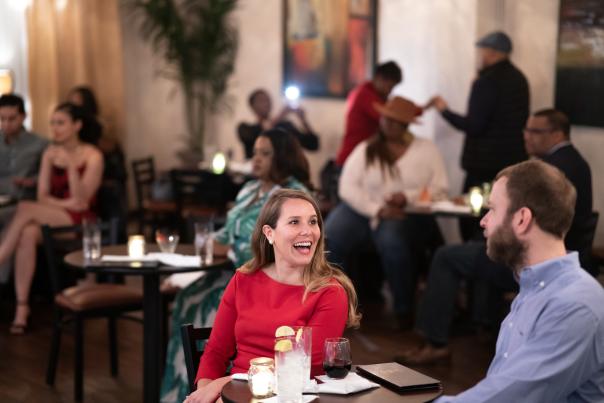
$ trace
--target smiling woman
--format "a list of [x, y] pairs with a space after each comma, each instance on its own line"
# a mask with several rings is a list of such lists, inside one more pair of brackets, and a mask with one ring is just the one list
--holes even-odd
[[239, 269], [225, 290], [211, 335], [201, 360], [197, 376], [197, 390], [187, 398], [186, 403], [213, 401], [217, 400], [222, 386], [231, 379], [225, 376], [229, 359], [237, 350], [231, 369], [232, 373], [247, 373], [250, 359], [261, 356], [272, 356], [275, 330], [282, 325], [312, 327], [312, 343], [311, 376], [322, 373], [322, 349], [325, 339], [342, 335], [345, 326], [358, 326], [360, 318], [356, 311], [356, 293], [349, 279], [338, 269], [328, 264], [324, 256], [323, 222], [316, 202], [305, 192], [283, 189], [275, 192], [266, 203], [259, 216], [252, 237], [253, 259]]

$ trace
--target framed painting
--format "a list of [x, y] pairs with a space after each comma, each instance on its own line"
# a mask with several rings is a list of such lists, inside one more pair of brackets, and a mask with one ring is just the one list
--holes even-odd
[[558, 50], [557, 57], [555, 102], [556, 108], [566, 113], [573, 125], [579, 125], [604, 127], [604, 103], [601, 98], [604, 93], [604, 2], [600, 0], [561, 0], [560, 5]]
[[284, 0], [283, 34], [284, 61], [283, 66], [283, 86], [295, 85], [299, 87], [303, 95], [321, 97], [345, 97], [352, 88], [371, 77], [376, 58], [376, 42], [377, 0]]

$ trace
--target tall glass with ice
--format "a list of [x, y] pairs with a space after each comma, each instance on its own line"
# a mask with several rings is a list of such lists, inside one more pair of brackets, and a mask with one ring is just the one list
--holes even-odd
[[276, 386], [278, 398], [280, 403], [298, 403], [302, 401], [302, 394], [305, 383], [310, 379], [310, 373], [312, 330], [308, 327], [300, 327], [294, 328], [287, 326], [283, 326], [277, 329], [275, 347], [276, 381]]

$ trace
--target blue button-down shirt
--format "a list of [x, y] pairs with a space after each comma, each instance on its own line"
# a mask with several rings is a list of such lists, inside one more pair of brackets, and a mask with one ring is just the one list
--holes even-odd
[[547, 261], [525, 268], [519, 276], [520, 292], [512, 303], [511, 310], [501, 326], [497, 343], [496, 354], [484, 379], [472, 388], [454, 397], [445, 396], [438, 399], [437, 403], [510, 402], [550, 403], [575, 402], [604, 402], [604, 291], [601, 285], [580, 267], [577, 253], [573, 252], [563, 257]]
[[16, 137], [11, 143], [7, 143], [5, 134], [0, 131], [0, 194], [5, 195], [9, 195], [18, 199], [22, 197], [22, 190], [13, 184], [14, 177], [29, 178], [37, 176], [39, 163], [42, 154], [46, 147], [48, 142], [44, 139], [37, 135], [22, 129]]

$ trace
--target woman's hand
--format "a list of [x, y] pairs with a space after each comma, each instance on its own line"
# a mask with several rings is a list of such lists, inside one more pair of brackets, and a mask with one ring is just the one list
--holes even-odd
[[48, 151], [50, 160], [52, 164], [57, 167], [67, 169], [72, 168], [76, 166], [76, 161], [74, 161], [74, 157], [67, 152], [62, 146], [51, 145]]
[[220, 394], [222, 389], [226, 383], [230, 381], [230, 376], [226, 376], [221, 378], [216, 379], [204, 384], [204, 380], [200, 380], [197, 390], [189, 395], [184, 401], [183, 403], [208, 403], [221, 402]]
[[394, 206], [390, 204], [386, 204], [380, 209], [378, 213], [378, 217], [382, 219], [405, 219], [405, 214], [404, 210], [400, 207]]

